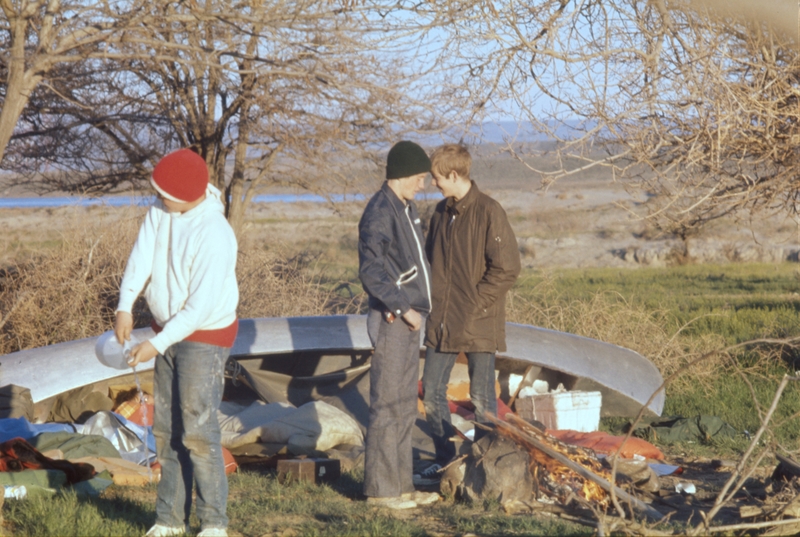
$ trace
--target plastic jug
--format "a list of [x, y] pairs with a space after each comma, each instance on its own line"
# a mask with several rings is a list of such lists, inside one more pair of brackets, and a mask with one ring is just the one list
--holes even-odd
[[126, 369], [131, 366], [126, 362], [132, 348], [136, 346], [140, 341], [132, 334], [129, 341], [125, 341], [124, 345], [119, 344], [113, 331], [107, 331], [98, 338], [95, 349], [96, 356], [101, 363], [106, 366], [118, 369]]

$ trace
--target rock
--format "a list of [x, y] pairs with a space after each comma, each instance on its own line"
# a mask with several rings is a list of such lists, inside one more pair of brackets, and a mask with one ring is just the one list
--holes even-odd
[[673, 263], [681, 251], [673, 245], [665, 242], [657, 244], [644, 246], [635, 250], [634, 257], [636, 262], [643, 265], [663, 267]]
[[523, 258], [527, 258], [534, 259], [536, 256], [535, 245], [534, 247], [535, 239], [532, 237], [528, 237], [524, 238], [518, 238], [518, 245], [520, 253]]
[[496, 500], [502, 502], [517, 500], [528, 501], [533, 495], [533, 479], [529, 470], [530, 460], [529, 454], [511, 440], [501, 436], [494, 430], [472, 444], [472, 453], [465, 461], [465, 470], [463, 482], [458, 488], [458, 497], [474, 503], [479, 503], [485, 500]]

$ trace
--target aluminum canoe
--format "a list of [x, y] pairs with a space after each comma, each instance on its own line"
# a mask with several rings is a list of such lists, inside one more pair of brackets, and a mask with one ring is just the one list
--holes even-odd
[[[526, 380], [537, 378], [548, 380], [552, 388], [561, 383], [569, 390], [600, 391], [602, 395], [602, 416], [634, 416], [645, 405], [647, 415], [660, 415], [664, 404], [663, 379], [656, 367], [647, 359], [634, 351], [589, 338], [528, 325], [507, 323], [507, 352], [498, 354], [497, 367], [501, 383], [514, 375], [527, 375]], [[362, 315], [339, 315], [335, 316], [242, 319], [231, 356], [243, 359], [280, 355], [298, 360], [311, 353], [317, 357], [336, 354], [369, 353], [371, 346], [366, 328], [366, 317]], [[119, 370], [102, 365], [94, 355], [97, 336], [8, 354], [0, 357], [0, 387], [12, 384], [29, 388], [34, 404], [72, 389], [130, 374], [130, 370]], [[140, 341], [153, 337], [152, 329], [146, 328], [133, 331]], [[151, 361], [138, 367], [139, 372], [151, 370], [155, 362]]]

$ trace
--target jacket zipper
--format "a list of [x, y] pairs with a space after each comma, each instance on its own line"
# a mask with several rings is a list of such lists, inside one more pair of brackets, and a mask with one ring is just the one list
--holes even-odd
[[420, 263], [425, 279], [428, 302], [429, 302], [429, 308], [433, 307], [432, 306], [431, 290], [429, 276], [425, 264], [425, 256], [414, 226], [409, 214], [410, 210], [410, 206], [407, 205], [404, 212], [411, 228], [412, 234], [414, 237], [418, 252]]

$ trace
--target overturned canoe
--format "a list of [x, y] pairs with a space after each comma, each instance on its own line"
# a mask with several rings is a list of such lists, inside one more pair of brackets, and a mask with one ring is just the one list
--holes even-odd
[[[336, 390], [350, 390], [352, 397], [341, 405], [363, 423], [367, 405], [369, 360], [371, 345], [367, 334], [365, 316], [357, 315], [243, 319], [231, 355], [242, 368], [234, 377], [240, 374], [257, 394], [268, 401], [288, 401], [296, 404], [307, 398], [325, 398], [341, 400]], [[547, 380], [552, 388], [561, 383], [569, 390], [601, 391], [603, 416], [634, 416], [644, 406], [648, 415], [660, 415], [664, 404], [663, 380], [658, 370], [651, 362], [634, 351], [588, 338], [527, 325], [507, 323], [507, 352], [498, 355], [496, 366], [504, 400], [509, 398], [509, 379], [514, 375]], [[75, 388], [130, 375], [129, 371], [110, 368], [101, 364], [95, 356], [96, 337], [12, 353], [0, 357], [0, 386], [15, 385], [29, 388], [35, 404]], [[140, 340], [148, 339], [154, 333], [148, 328], [133, 331]], [[139, 371], [150, 371], [154, 365], [152, 361], [138, 367]], [[453, 375], [463, 375], [463, 368], [456, 366]]]

